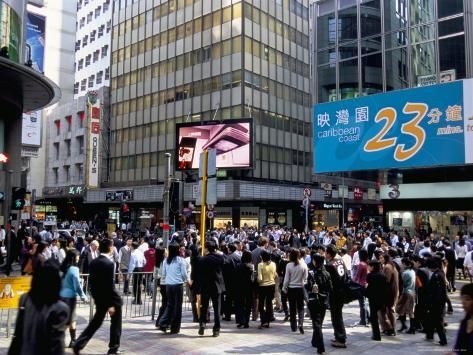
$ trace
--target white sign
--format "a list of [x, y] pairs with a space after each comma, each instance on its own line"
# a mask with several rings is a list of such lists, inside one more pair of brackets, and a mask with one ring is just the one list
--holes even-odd
[[39, 147], [35, 147], [23, 146], [21, 148], [21, 157], [34, 158], [38, 158], [39, 156]]
[[22, 145], [41, 147], [41, 117], [42, 119], [41, 111], [36, 111], [23, 114], [22, 129]]
[[88, 127], [89, 137], [87, 157], [88, 170], [87, 173], [87, 183], [88, 187], [99, 187], [100, 148], [100, 141], [101, 121], [100, 123], [101, 113], [100, 102], [95, 93], [88, 93], [88, 117], [89, 123]]
[[471, 98], [471, 94], [473, 91], [473, 80], [465, 80], [463, 84], [464, 106], [464, 123], [465, 145], [465, 160], [466, 164], [473, 164], [473, 101]]
[[382, 185], [380, 189], [380, 195], [382, 200], [401, 199], [414, 199], [451, 198], [469, 198], [473, 197], [473, 182], [448, 182], [444, 183], [430, 183], [408, 184], [400, 184]]

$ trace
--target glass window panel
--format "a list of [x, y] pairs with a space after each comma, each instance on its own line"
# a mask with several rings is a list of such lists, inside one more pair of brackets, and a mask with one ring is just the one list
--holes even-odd
[[233, 5], [233, 19], [239, 18], [241, 17], [242, 11], [241, 2], [238, 3]]
[[[355, 40], [357, 39], [357, 7], [353, 7], [338, 12], [338, 24], [337, 28], [338, 32], [338, 39], [339, 43]], [[330, 32], [332, 28], [331, 24], [329, 24], [329, 36], [334, 36], [334, 34]], [[329, 43], [332, 44], [331, 37]]]
[[213, 13], [213, 26], [215, 27], [221, 24], [221, 10], [218, 10]]
[[385, 45], [386, 49], [394, 48], [402, 46], [405, 46], [407, 43], [407, 36], [406, 31], [401, 31], [397, 32], [394, 32], [386, 35], [385, 38]]
[[[322, 103], [323, 102], [334, 101], [337, 99], [336, 90], [336, 70], [335, 65], [326, 65], [318, 67], [317, 83], [318, 91], [318, 102]], [[270, 83], [270, 91], [271, 89], [271, 81]]]
[[161, 38], [161, 46], [166, 46], [168, 42], [167, 40], [168, 34], [168, 32], [166, 31], [164, 32], [162, 32], [160, 36]]
[[362, 55], [381, 51], [382, 49], [381, 41], [381, 37], [371, 37], [373, 38], [362, 39], [361, 42], [361, 51]]
[[362, 95], [364, 96], [382, 92], [383, 91], [382, 72], [382, 57], [381, 53], [376, 54], [362, 57], [361, 61], [362, 69]]
[[174, 28], [172, 29], [171, 29], [167, 31], [168, 33], [168, 43], [172, 43], [175, 42], [176, 38], [176, 29]]
[[154, 122], [151, 126], [151, 137], [157, 137], [158, 135], [158, 122]]
[[[343, 59], [347, 59], [352, 57], [356, 57], [358, 54], [358, 43], [356, 42], [353, 42], [339, 46], [339, 55], [341, 60]], [[329, 53], [332, 55], [331, 61], [335, 61], [336, 54]]]
[[177, 28], [177, 37], [176, 35], [177, 40], [182, 39], [184, 38], [185, 32], [185, 27], [186, 26], [182, 25]]
[[203, 30], [206, 30], [211, 28], [212, 26], [212, 14], [209, 14], [203, 17]]
[[233, 50], [232, 48], [233, 53], [237, 53], [241, 52], [241, 37], [236, 37], [232, 39], [233, 43]]
[[350, 59], [352, 60], [344, 61], [339, 63], [340, 87], [340, 97], [342, 100], [347, 99], [358, 97], [358, 61], [357, 59]]
[[428, 76], [436, 74], [435, 46], [434, 42], [422, 43], [424, 44], [413, 45], [411, 54], [413, 82], [414, 86], [422, 85], [423, 80]]
[[197, 33], [202, 31], [202, 18], [198, 17], [200, 18], [195, 19], [194, 22], [194, 33]]
[[441, 18], [456, 14], [462, 13], [463, 11], [463, 0], [438, 0], [438, 18]]
[[[439, 46], [440, 66], [441, 76], [440, 81], [448, 81], [453, 80], [462, 79], [466, 77], [465, 48], [465, 35], [460, 36], [452, 37], [445, 39], [439, 40]], [[454, 76], [452, 71], [452, 73], [443, 73], [441, 72], [452, 70], [456, 71]]]
[[219, 43], [212, 45], [212, 58], [214, 59], [216, 59], [220, 58], [220, 54], [221, 44]]
[[464, 17], [462, 16], [456, 18], [444, 21], [440, 21], [438, 24], [438, 29], [439, 37], [440, 37], [457, 33], [463, 32], [464, 30]]
[[227, 40], [222, 42], [222, 56], [224, 56], [231, 55], [232, 51], [231, 46], [231, 39]]
[[434, 20], [434, 0], [410, 0], [410, 20], [412, 25], [424, 23], [428, 23]]
[[232, 20], [232, 7], [230, 6], [228, 7], [223, 9], [222, 23], [224, 23]]
[[360, 7], [361, 17], [361, 36], [364, 37], [375, 35], [381, 33], [381, 13], [380, 0], [369, 0], [361, 3]]
[[411, 43], [417, 43], [426, 41], [433, 40], [435, 36], [435, 31], [434, 24], [430, 24], [428, 25], [422, 25], [415, 27], [411, 29]]

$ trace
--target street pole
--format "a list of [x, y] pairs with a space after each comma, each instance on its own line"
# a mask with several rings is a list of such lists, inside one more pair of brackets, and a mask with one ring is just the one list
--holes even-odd
[[201, 252], [204, 256], [205, 233], [206, 229], [206, 214], [207, 210], [206, 206], [207, 200], [206, 202], [207, 190], [207, 169], [208, 155], [208, 151], [204, 149], [203, 166], [202, 188], [201, 195], [201, 217], [200, 236]]
[[307, 234], [309, 230], [309, 222], [308, 213], [310, 201], [311, 200], [307, 200], [306, 204], [305, 205], [305, 233]]
[[344, 228], [345, 222], [345, 196], [344, 198], [345, 192], [344, 194], [345, 190], [344, 175], [342, 172], [342, 187], [343, 185], [342, 194], [342, 229]]
[[171, 153], [164, 153], [167, 161], [165, 165], [165, 179], [164, 183], [163, 202], [163, 243], [165, 248], [167, 248], [169, 243], [169, 221], [170, 199], [170, 193], [171, 161]]

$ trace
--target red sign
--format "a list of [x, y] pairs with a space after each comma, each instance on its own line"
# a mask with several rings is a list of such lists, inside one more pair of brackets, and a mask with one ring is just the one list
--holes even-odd
[[162, 227], [164, 231], [169, 231], [170, 229], [170, 225], [168, 224], [163, 224]]
[[6, 163], [4, 164], [8, 163], [9, 159], [8, 155], [5, 153], [0, 153], [0, 163]]
[[91, 112], [91, 118], [96, 119], [100, 119], [100, 108], [98, 107], [92, 107]]
[[100, 123], [95, 121], [91, 123], [91, 133], [94, 134], [99, 134], [100, 132]]
[[359, 200], [363, 199], [363, 192], [361, 188], [359, 187], [354, 187], [354, 198], [355, 200]]

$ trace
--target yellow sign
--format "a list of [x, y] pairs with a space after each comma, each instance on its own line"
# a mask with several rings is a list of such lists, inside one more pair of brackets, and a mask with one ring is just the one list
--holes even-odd
[[31, 285], [31, 277], [8, 277], [4, 278], [0, 278], [0, 309], [7, 309], [18, 308], [20, 296], [25, 293], [29, 292]]

